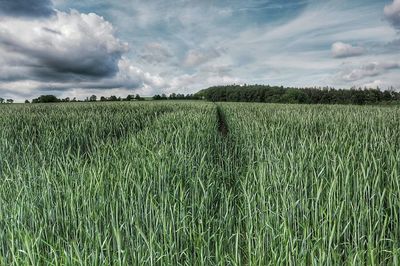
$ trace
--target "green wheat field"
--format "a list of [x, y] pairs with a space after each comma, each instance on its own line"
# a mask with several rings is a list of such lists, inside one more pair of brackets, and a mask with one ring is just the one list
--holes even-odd
[[396, 265], [400, 259], [400, 107], [301, 105], [161, 101], [157, 102], [140, 102], [15, 105], [0, 106], [0, 265]]

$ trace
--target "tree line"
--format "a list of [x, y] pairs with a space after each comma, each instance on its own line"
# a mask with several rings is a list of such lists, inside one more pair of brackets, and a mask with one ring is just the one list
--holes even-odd
[[[357, 104], [355, 105], [386, 103], [400, 103], [400, 92], [397, 92], [392, 89], [383, 91], [379, 89], [356, 88], [346, 89], [335, 89], [330, 87], [318, 88], [298, 88], [278, 86], [260, 85], [248, 85], [237, 85], [215, 86], [199, 91], [195, 94], [180, 94], [173, 93], [167, 96], [166, 94], [157, 94], [152, 97], [152, 100], [198, 100], [238, 102], [255, 102], [278, 103], [320, 104]], [[143, 101], [146, 99], [137, 94], [135, 95], [129, 95], [123, 98], [113, 95], [108, 97], [92, 95], [83, 100], [78, 100], [75, 98], [58, 98], [53, 95], [42, 95], [32, 100], [32, 103], [53, 103], [66, 102], [127, 101]], [[0, 103], [13, 103], [13, 99], [6, 99], [0, 98]], [[24, 103], [30, 103], [28, 99]]]
[[[54, 95], [42, 95], [34, 99], [30, 102], [29, 100], [25, 100], [25, 103], [51, 103], [74, 102], [94, 102], [99, 101], [103, 102], [108, 101], [143, 101], [146, 99], [137, 94], [135, 95], [129, 95], [124, 98], [118, 97], [114, 95], [107, 97], [102, 96], [98, 98], [96, 95], [92, 95], [83, 100], [76, 99], [76, 97], [72, 98], [68, 97], [64, 98], [59, 98]], [[185, 94], [179, 94], [173, 93], [168, 96], [164, 94], [159, 95], [159, 94], [153, 96], [151, 100], [198, 100], [202, 98], [192, 94], [183, 95]], [[15, 102], [11, 99], [6, 99], [0, 98], [0, 103], [12, 103]]]
[[[88, 97], [84, 100], [78, 100], [75, 98], [70, 99], [69, 97], [62, 99], [60, 99], [53, 95], [42, 95], [32, 100], [32, 103], [47, 103], [70, 102], [80, 102], [113, 101], [143, 101], [146, 99], [137, 94], [135, 95], [129, 95], [124, 98], [118, 97], [113, 95], [109, 97], [102, 96], [99, 98], [95, 95]], [[188, 95], [180, 94], [173, 93], [168, 96], [164, 94], [159, 95], [159, 94], [153, 96], [151, 100], [200, 100], [202, 97], [192, 94], [186, 94]], [[27, 99], [24, 103], [30, 103]]]
[[[95, 95], [88, 97], [84, 100], [78, 100], [75, 98], [70, 99], [69, 97], [60, 99], [53, 95], [42, 95], [32, 100], [32, 103], [48, 103], [71, 102], [90, 102], [103, 101], [101, 102], [108, 101], [143, 101], [146, 99], [137, 94], [135, 95], [129, 95], [124, 98], [118, 97], [113, 95], [109, 97], [102, 96], [99, 98]], [[151, 100], [198, 100], [202, 98], [196, 95], [190, 94], [185, 95], [173, 93], [168, 96], [164, 94], [159, 95], [159, 94], [153, 96]], [[30, 103], [27, 99], [24, 103]]]
[[201, 98], [201, 96], [194, 94], [189, 94], [183, 95], [185, 94], [180, 94], [173, 93], [168, 96], [165, 94], [158, 95], [160, 94], [158, 94], [153, 96], [152, 99], [155, 100], [200, 100]]
[[258, 85], [229, 85], [225, 86], [215, 86], [200, 91], [195, 95], [210, 101], [252, 102], [283, 103], [316, 104], [354, 104], [358, 105], [396, 102], [400, 102], [400, 92], [395, 92], [394, 89], [382, 91], [378, 89], [363, 89], [359, 88], [345, 89], [336, 89], [327, 87], [323, 88], [293, 88], [280, 86]]
[[[128, 95], [128, 96], [124, 98], [118, 97], [114, 95], [107, 97], [101, 96], [99, 99], [96, 95], [92, 95], [84, 100], [77, 100], [75, 97], [71, 99], [72, 98], [67, 97], [62, 99], [58, 98], [54, 95], [42, 95], [32, 100], [32, 103], [49, 103], [70, 102], [90, 102], [103, 101], [101, 102], [110, 101], [141, 101], [146, 100], [138, 94], [135, 95]], [[29, 103], [28, 99], [27, 101], [26, 99], [25, 103]]]

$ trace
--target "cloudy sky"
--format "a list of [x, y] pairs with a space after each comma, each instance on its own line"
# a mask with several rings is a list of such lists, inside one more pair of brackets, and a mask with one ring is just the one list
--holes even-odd
[[149, 96], [159, 93], [192, 93], [211, 85], [248, 83], [294, 86], [332, 86], [346, 88], [353, 86], [390, 87], [400, 88], [400, 0], [182, 0], [0, 0], [0, 97], [20, 100], [29, 99], [42, 94], [54, 94], [60, 97], [74, 97], [83, 98], [92, 94], [108, 96], [113, 94], [121, 96], [133, 93]]

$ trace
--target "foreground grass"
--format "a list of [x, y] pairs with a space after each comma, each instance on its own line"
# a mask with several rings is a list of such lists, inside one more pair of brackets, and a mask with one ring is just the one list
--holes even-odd
[[247, 167], [240, 183], [243, 205], [241, 210], [249, 264], [264, 264], [268, 262], [275, 264], [301, 264], [336, 265], [349, 264], [358, 265], [395, 264], [399, 261], [400, 243], [399, 219], [400, 203], [400, 139], [399, 108], [316, 106], [249, 105], [227, 104], [224, 107], [233, 141], [240, 149], [237, 156], [242, 159]]
[[398, 261], [399, 251], [400, 139], [399, 108], [324, 106], [297, 106], [254, 104], [219, 104], [219, 109], [229, 128], [228, 134], [220, 134], [216, 105], [209, 103], [144, 102], [130, 103], [36, 105], [12, 106], [0, 109], [0, 177], [0, 264], [56, 265], [141, 264], [197, 265], [334, 264], [393, 264]]

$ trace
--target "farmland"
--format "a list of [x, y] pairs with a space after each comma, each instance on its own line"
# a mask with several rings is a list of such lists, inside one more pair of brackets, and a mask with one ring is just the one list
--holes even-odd
[[400, 260], [400, 107], [361, 106], [293, 105], [252, 103], [160, 102], [79, 103], [0, 106], [0, 265], [42, 265], [46, 264], [121, 265], [263, 265], [394, 264]]

